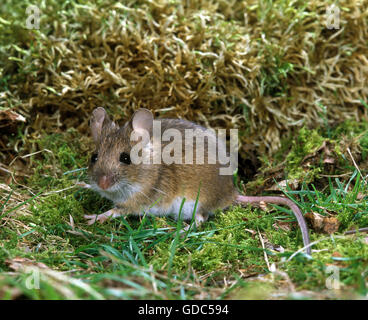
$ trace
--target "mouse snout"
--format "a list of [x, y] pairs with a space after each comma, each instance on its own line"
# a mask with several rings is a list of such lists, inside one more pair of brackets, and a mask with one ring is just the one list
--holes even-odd
[[105, 190], [109, 188], [113, 185], [113, 180], [111, 176], [104, 175], [98, 179], [98, 185], [101, 189]]

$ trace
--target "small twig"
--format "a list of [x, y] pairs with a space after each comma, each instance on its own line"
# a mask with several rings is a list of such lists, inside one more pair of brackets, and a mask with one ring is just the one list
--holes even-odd
[[[308, 247], [311, 247], [316, 244], [322, 241], [326, 240], [331, 239], [332, 235], [331, 236], [325, 237], [322, 238], [310, 243], [306, 246], [305, 246], [298, 250], [293, 253], [285, 262], [289, 262], [292, 259], [298, 254], [303, 251]], [[343, 236], [335, 235], [334, 238], [338, 238], [342, 239], [346, 238]], [[310, 257], [310, 255], [306, 255], [309, 257]]]
[[366, 228], [362, 228], [355, 230], [350, 230], [345, 232], [344, 235], [354, 234], [360, 232], [368, 232], [368, 227], [364, 227]]
[[11, 174], [12, 172], [1, 166], [3, 165], [0, 163], [0, 170], [1, 170], [7, 173]]
[[76, 186], [74, 187], [79, 187], [88, 189], [92, 188], [91, 185], [88, 184], [82, 181], [80, 183], [78, 180], [78, 183], [77, 181], [73, 187]]
[[319, 176], [324, 177], [337, 178], [347, 176], [351, 176], [352, 174], [352, 172], [348, 172], [346, 173], [333, 175], [319, 174]]
[[265, 248], [264, 242], [260, 232], [259, 231], [258, 227], [257, 229], [258, 233], [262, 246], [264, 253], [264, 257], [269, 271], [271, 271], [269, 262], [267, 254]]
[[155, 275], [153, 272], [153, 265], [150, 265], [149, 270], [152, 276], [152, 285], [154, 293], [156, 294], [158, 293], [157, 284], [156, 280]]
[[25, 158], [41, 153], [45, 151], [50, 153], [53, 154], [53, 152], [47, 149], [43, 149], [43, 150], [38, 151], [28, 154], [21, 156], [17, 156], [12, 160], [8, 166], [9, 167], [11, 167], [14, 162], [19, 158], [25, 159]]
[[75, 187], [75, 185], [62, 189], [53, 191], [52, 191], [42, 194], [42, 196], [45, 196], [58, 193], [71, 189]]
[[366, 183], [366, 181], [361, 172], [354, 159], [352, 155], [349, 147], [348, 146], [347, 150], [352, 160], [355, 167], [359, 173], [364, 183], [365, 185]]

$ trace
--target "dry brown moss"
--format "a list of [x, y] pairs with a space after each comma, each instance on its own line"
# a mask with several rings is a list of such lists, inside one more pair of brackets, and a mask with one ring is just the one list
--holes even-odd
[[118, 119], [126, 119], [137, 107], [145, 107], [155, 111], [157, 115], [187, 118], [211, 127], [241, 128], [241, 156], [246, 159], [250, 144], [256, 147], [257, 152], [274, 151], [280, 146], [280, 138], [294, 128], [304, 124], [315, 127], [322, 123], [319, 104], [327, 106], [329, 121], [339, 121], [348, 117], [359, 118], [368, 114], [359, 100], [367, 101], [368, 93], [366, 82], [368, 75], [368, 1], [339, 1], [340, 13], [340, 30], [327, 30], [326, 1], [258, 1], [254, 0], [246, 1], [171, 1], [167, 0], [147, 1], [132, 0], [124, 5], [113, 1], [106, 1], [102, 4], [85, 3], [81, 5], [66, 4], [61, 7], [54, 0], [41, 8], [43, 14], [40, 31], [22, 30], [28, 35], [14, 39], [19, 49], [9, 46], [0, 51], [2, 58], [2, 77], [8, 77], [7, 86], [2, 86], [0, 107], [13, 108], [27, 118], [28, 133], [35, 136], [42, 130], [53, 132], [70, 127], [78, 128], [83, 134], [87, 132], [87, 121], [93, 108], [104, 105]]

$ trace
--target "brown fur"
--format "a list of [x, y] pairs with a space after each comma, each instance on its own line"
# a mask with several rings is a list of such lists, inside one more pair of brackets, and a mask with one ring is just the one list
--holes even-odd
[[[98, 154], [98, 160], [94, 165], [90, 165], [88, 172], [91, 180], [97, 182], [102, 175], [109, 175], [114, 183], [126, 178], [129, 182], [143, 186], [142, 193], [137, 193], [123, 203], [117, 203], [117, 207], [122, 208], [131, 213], [138, 213], [143, 206], [148, 206], [158, 201], [161, 207], [169, 206], [173, 199], [184, 196], [187, 200], [195, 201], [199, 191], [199, 200], [203, 213], [208, 213], [229, 206], [236, 193], [231, 176], [223, 176], [219, 175], [220, 164], [196, 164], [196, 152], [193, 153], [193, 164], [153, 164], [127, 165], [119, 163], [119, 157], [122, 152], [130, 153], [132, 147], [135, 143], [130, 141], [130, 135], [133, 129], [130, 121], [120, 128], [107, 117], [104, 121], [100, 135], [96, 145], [96, 150]], [[184, 135], [184, 129], [200, 129], [205, 130], [205, 128], [185, 120], [171, 119], [160, 119], [162, 134], [166, 129], [173, 128], [177, 129]], [[205, 143], [205, 161], [207, 156], [207, 147]], [[184, 163], [185, 151], [183, 146], [182, 153]], [[169, 143], [162, 143], [162, 149]], [[193, 148], [197, 147], [194, 142]]]
[[[196, 201], [199, 192], [199, 205], [195, 215], [197, 225], [207, 220], [208, 216], [217, 209], [223, 209], [235, 202], [255, 205], [263, 201], [269, 203], [288, 205], [296, 217], [302, 232], [306, 253], [311, 253], [308, 230], [300, 209], [290, 199], [279, 197], [269, 197], [265, 196], [253, 197], [240, 196], [233, 184], [232, 176], [226, 175], [220, 175], [219, 170], [221, 166], [218, 161], [214, 164], [206, 164], [207, 154], [207, 142], [204, 147], [204, 164], [196, 164], [196, 152], [193, 152], [193, 164], [142, 164], [129, 164], [121, 163], [119, 159], [122, 152], [130, 154], [132, 148], [137, 142], [130, 141], [130, 136], [133, 130], [140, 130], [140, 126], [146, 127], [152, 133], [150, 124], [153, 120], [152, 114], [147, 109], [141, 109], [137, 111], [133, 118], [120, 128], [115, 123], [111, 121], [103, 108], [96, 108], [93, 113], [91, 120], [92, 135], [95, 141], [98, 158], [96, 163], [90, 165], [88, 172], [93, 187], [98, 184], [104, 188], [95, 187], [98, 192], [109, 197], [103, 189], [109, 189], [124, 182], [124, 189], [129, 191], [130, 186], [139, 186], [139, 191], [113, 197], [116, 207], [98, 216], [94, 215], [86, 216], [92, 224], [97, 220], [103, 222], [109, 217], [114, 217], [124, 214], [140, 214], [154, 205], [159, 207], [164, 214], [169, 214], [175, 200], [184, 198], [188, 201]], [[207, 130], [202, 127], [189, 121], [176, 119], [161, 119], [161, 135], [168, 129], [174, 128], [180, 131], [184, 142], [185, 129], [194, 129]], [[182, 144], [182, 162], [184, 163], [185, 153], [185, 148]], [[165, 146], [171, 142], [162, 142], [162, 150]], [[217, 148], [225, 148], [218, 143]], [[193, 150], [197, 147], [194, 141]]]

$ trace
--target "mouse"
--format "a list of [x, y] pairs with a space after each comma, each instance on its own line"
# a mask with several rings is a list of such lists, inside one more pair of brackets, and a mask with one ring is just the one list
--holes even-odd
[[[219, 210], [225, 210], [232, 205], [249, 205], [258, 206], [263, 203], [289, 206], [296, 218], [301, 230], [305, 253], [311, 254], [310, 240], [307, 226], [302, 213], [298, 205], [288, 198], [277, 196], [247, 196], [240, 194], [234, 183], [233, 175], [227, 174], [220, 174], [220, 170], [224, 165], [217, 158], [209, 161], [210, 145], [214, 144], [218, 150], [226, 153], [226, 144], [221, 141], [214, 132], [200, 125], [184, 119], [155, 118], [150, 110], [143, 108], [136, 110], [130, 119], [120, 126], [112, 120], [103, 107], [99, 107], [93, 110], [90, 120], [90, 130], [95, 145], [95, 149], [90, 158], [90, 162], [87, 170], [88, 182], [79, 183], [79, 186], [93, 190], [114, 203], [113, 208], [99, 215], [85, 215], [88, 224], [92, 224], [98, 221], [102, 223], [108, 219], [118, 217], [122, 215], [136, 215], [141, 216], [147, 213], [157, 216], [172, 216], [176, 219], [180, 217], [185, 221], [191, 221], [194, 213], [194, 220], [197, 227], [206, 221]], [[173, 145], [173, 139], [167, 137], [185, 136], [186, 132], [207, 132], [206, 139], [203, 140], [204, 161], [192, 150], [196, 150], [197, 139], [184, 139], [184, 143]], [[157, 127], [160, 127], [159, 138], [154, 142], [154, 132], [157, 137]], [[165, 157], [166, 161], [153, 161]], [[191, 154], [192, 158], [187, 155]]]

